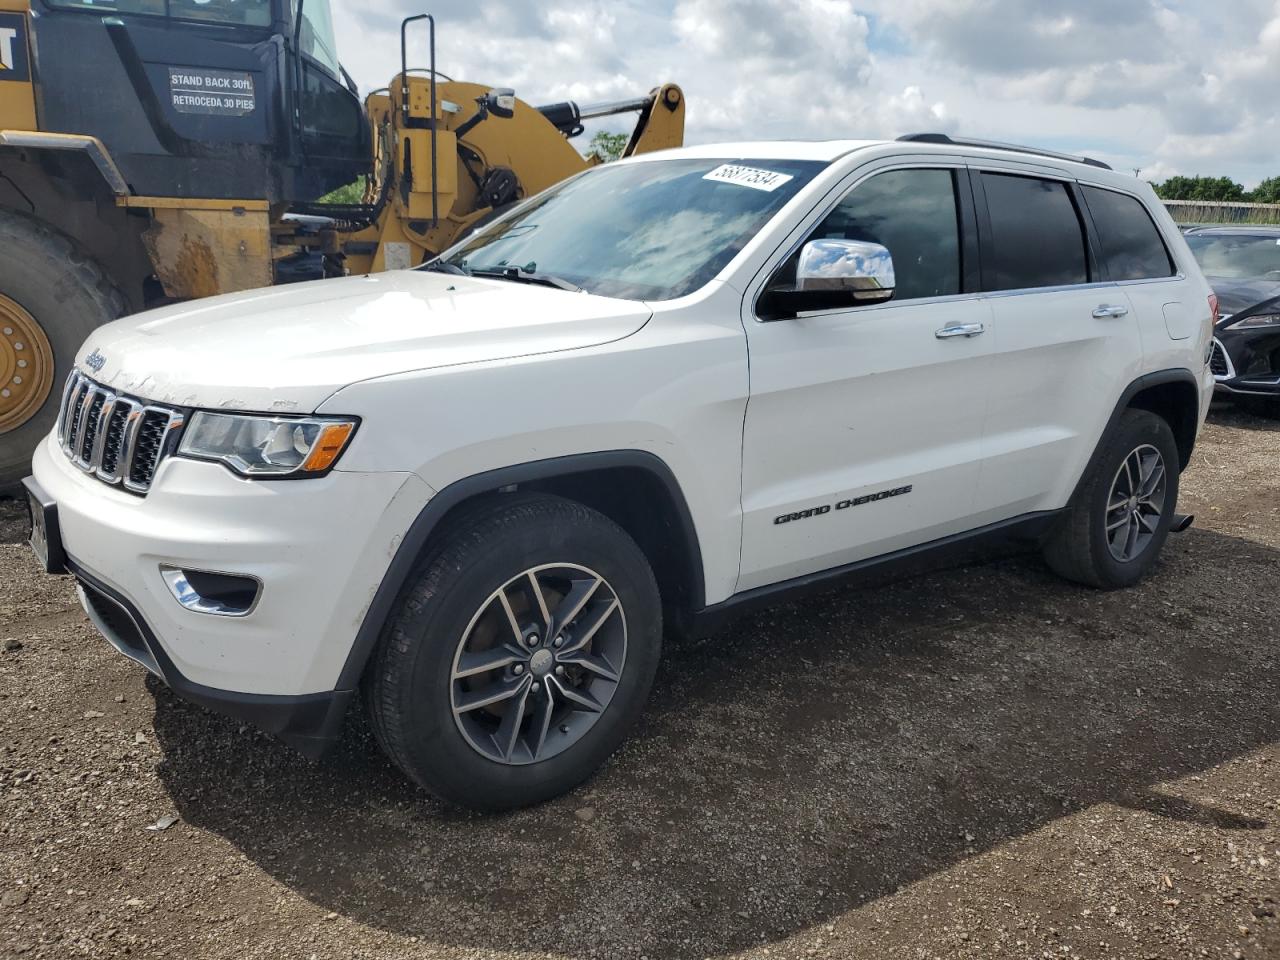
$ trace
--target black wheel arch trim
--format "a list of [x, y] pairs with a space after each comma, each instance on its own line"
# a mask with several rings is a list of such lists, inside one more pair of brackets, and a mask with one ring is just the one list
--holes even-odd
[[658, 456], [643, 450], [614, 450], [557, 457], [494, 469], [454, 481], [435, 494], [422, 509], [405, 534], [364, 616], [336, 685], [339, 690], [355, 689], [359, 685], [367, 663], [397, 600], [430, 537], [451, 509], [475, 497], [523, 484], [609, 469], [627, 468], [644, 470], [661, 484], [675, 508], [677, 524], [689, 559], [692, 581], [689, 585], [689, 600], [693, 610], [700, 610], [705, 602], [705, 585], [702, 555], [693, 519], [682, 490], [670, 467]]
[[[1184, 383], [1193, 388], [1196, 396], [1200, 396], [1200, 383], [1188, 368], [1171, 368], [1143, 375], [1131, 382], [1122, 393], [1097, 441], [1093, 452], [1072, 493], [1073, 500], [1086, 479], [1094, 469], [1101, 454], [1105, 439], [1136, 396], [1148, 389], [1170, 383]], [[1180, 469], [1184, 469], [1190, 460], [1196, 438], [1193, 434]], [[1198, 419], [1199, 411], [1198, 405], [1195, 414]]]

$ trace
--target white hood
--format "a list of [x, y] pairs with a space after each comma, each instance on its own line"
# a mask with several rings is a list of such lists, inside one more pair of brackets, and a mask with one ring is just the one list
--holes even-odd
[[337, 389], [357, 381], [409, 371], [588, 347], [623, 338], [642, 328], [652, 313], [645, 304], [544, 287], [416, 270], [314, 282], [236, 294], [167, 307], [115, 321], [90, 334], [75, 362], [81, 371], [118, 392], [174, 405], [270, 412], [310, 412]]

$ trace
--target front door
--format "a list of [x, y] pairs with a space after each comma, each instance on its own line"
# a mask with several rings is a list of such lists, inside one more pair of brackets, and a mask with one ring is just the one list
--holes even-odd
[[[972, 218], [963, 169], [914, 167], [876, 171], [858, 182], [807, 239], [831, 237], [872, 241], [889, 248], [897, 276], [895, 297], [887, 303], [815, 312], [773, 322], [746, 317], [751, 389], [743, 440], [743, 549], [738, 591], [787, 580], [932, 540], [968, 528], [979, 464], [987, 385], [989, 306], [969, 289]], [[796, 268], [794, 253], [768, 282], [786, 284]]]

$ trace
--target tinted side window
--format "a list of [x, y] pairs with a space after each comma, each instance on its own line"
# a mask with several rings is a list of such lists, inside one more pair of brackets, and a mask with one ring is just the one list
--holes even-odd
[[[343, 85], [312, 64], [303, 61], [303, 87], [301, 97], [301, 112], [303, 133], [308, 150], [324, 155], [326, 146], [337, 146], [336, 154], [341, 155], [349, 150], [349, 144], [360, 136], [364, 121], [357, 101]], [[339, 141], [336, 145], [331, 142], [335, 138]]]
[[953, 173], [948, 170], [911, 169], [878, 174], [854, 188], [825, 219], [808, 239], [835, 238], [869, 241], [886, 246], [893, 258], [896, 277], [895, 301], [960, 293], [961, 289], [960, 233]]
[[1097, 231], [1101, 251], [1110, 280], [1128, 280], [1167, 277], [1175, 274], [1172, 261], [1155, 225], [1142, 203], [1135, 198], [1108, 190], [1085, 186], [1082, 190]]
[[1072, 198], [1064, 184], [1030, 177], [982, 173], [991, 225], [991, 264], [983, 264], [988, 289], [1005, 290], [1088, 283], [1089, 279], [1084, 232]]

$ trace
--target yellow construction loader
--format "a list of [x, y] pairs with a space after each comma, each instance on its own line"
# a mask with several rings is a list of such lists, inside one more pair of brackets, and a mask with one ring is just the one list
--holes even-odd
[[[532, 107], [509, 90], [453, 80], [435, 70], [435, 20], [424, 14], [401, 23], [399, 71], [386, 88], [361, 97], [337, 57], [329, 0], [0, 0], [0, 489], [24, 475], [31, 450], [52, 424], [60, 384], [78, 347], [96, 325], [149, 306], [305, 279], [416, 266], [486, 219], [592, 164], [569, 142], [590, 118], [635, 111], [639, 116], [625, 154], [679, 146], [683, 139], [684, 105], [681, 89], [670, 83], [634, 99], [586, 107], [571, 102]], [[427, 30], [430, 54], [426, 65], [410, 70], [406, 54], [409, 30]], [[366, 184], [361, 202], [336, 205], [318, 199], [360, 179]]]

